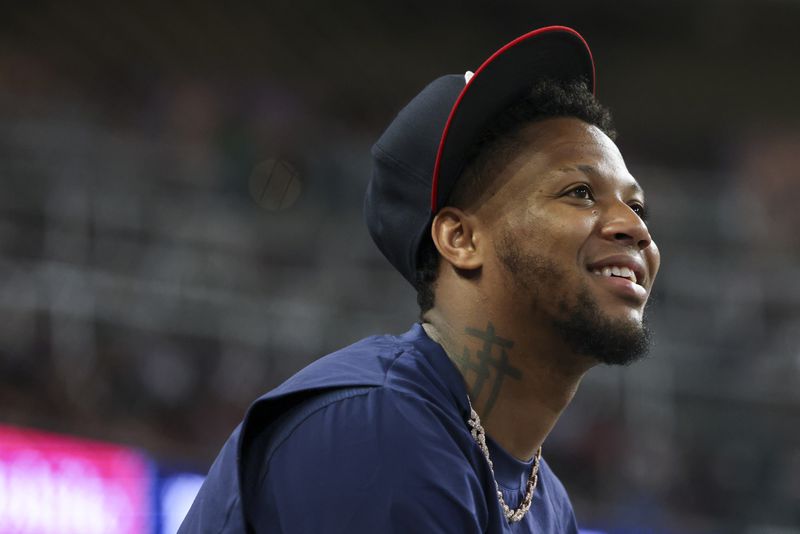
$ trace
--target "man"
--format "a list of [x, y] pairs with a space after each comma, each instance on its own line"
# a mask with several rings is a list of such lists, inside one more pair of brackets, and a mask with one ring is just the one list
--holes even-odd
[[578, 528], [566, 492], [542, 457], [543, 442], [574, 394], [584, 373], [599, 362], [625, 364], [641, 356], [648, 346], [643, 311], [659, 265], [659, 253], [647, 229], [644, 196], [612, 140], [609, 115], [592, 97], [594, 69], [588, 46], [573, 29], [550, 26], [527, 34], [500, 49], [472, 74], [442, 77], [430, 84], [401, 111], [373, 148], [374, 170], [365, 201], [366, 222], [380, 250], [417, 290], [422, 320], [401, 336], [374, 336], [320, 359], [256, 402], [219, 455], [180, 532], [436, 533], [521, 532], [576, 533]]

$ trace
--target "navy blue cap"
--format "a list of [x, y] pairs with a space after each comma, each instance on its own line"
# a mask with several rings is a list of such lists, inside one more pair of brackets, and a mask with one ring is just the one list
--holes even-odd
[[472, 74], [443, 76], [433, 81], [403, 108], [372, 148], [373, 172], [365, 196], [365, 218], [370, 234], [380, 250], [402, 275], [415, 287], [418, 250], [435, 214], [446, 202], [465, 165], [467, 153], [494, 117], [521, 98], [541, 80], [582, 81], [594, 92], [594, 66], [591, 53], [584, 39], [573, 29], [561, 26], [551, 26], [532, 31], [508, 43], [492, 55]]

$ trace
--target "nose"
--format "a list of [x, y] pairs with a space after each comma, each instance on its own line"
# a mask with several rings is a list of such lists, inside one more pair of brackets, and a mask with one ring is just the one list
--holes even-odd
[[602, 223], [601, 234], [605, 239], [611, 240], [629, 247], [634, 247], [640, 250], [646, 249], [653, 241], [646, 224], [638, 214], [629, 206], [623, 202], [617, 202], [614, 206], [607, 214], [606, 220]]

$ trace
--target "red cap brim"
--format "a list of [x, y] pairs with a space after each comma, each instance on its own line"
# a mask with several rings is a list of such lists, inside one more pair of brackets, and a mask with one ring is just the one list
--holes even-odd
[[577, 31], [563, 26], [549, 26], [532, 31], [510, 42], [491, 55], [473, 74], [454, 103], [443, 131], [434, 166], [431, 194], [431, 213], [435, 213], [445, 202], [463, 169], [467, 151], [477, 139], [492, 118], [528, 91], [540, 80], [551, 79], [567, 81], [583, 80], [594, 94], [595, 76], [593, 57], [587, 43]]

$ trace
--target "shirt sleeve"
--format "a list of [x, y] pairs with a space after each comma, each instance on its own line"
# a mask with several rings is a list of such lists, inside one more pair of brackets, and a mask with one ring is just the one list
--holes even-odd
[[376, 388], [365, 394], [332, 403], [310, 414], [295, 427], [266, 461], [266, 474], [258, 486], [253, 513], [253, 524], [257, 533], [400, 533], [413, 532], [473, 534], [485, 531], [488, 513], [480, 483], [468, 460], [439, 414], [423, 400], [384, 388]]

